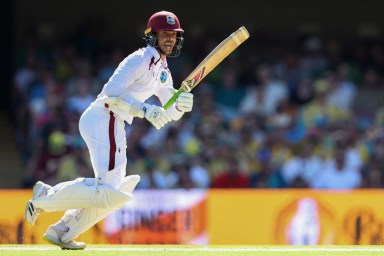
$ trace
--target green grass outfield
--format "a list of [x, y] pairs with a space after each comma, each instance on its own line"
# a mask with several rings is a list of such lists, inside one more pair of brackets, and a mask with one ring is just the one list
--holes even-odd
[[213, 255], [217, 256], [226, 255], [248, 255], [257, 256], [261, 255], [266, 256], [281, 256], [285, 255], [294, 256], [306, 255], [315, 256], [321, 255], [334, 256], [343, 256], [360, 255], [364, 256], [377, 255], [384, 255], [384, 246], [307, 246], [303, 247], [283, 246], [210, 246], [156, 245], [88, 245], [86, 249], [81, 251], [74, 251], [62, 250], [57, 247], [46, 245], [3, 245], [0, 245], [0, 256], [50, 256], [63, 255], [68, 256], [81, 255], [86, 256], [90, 255], [95, 256], [128, 256], [132, 255], [139, 256], [147, 256], [151, 255], [162, 256], [168, 255], [177, 256], [191, 255], [196, 256], [208, 256]]

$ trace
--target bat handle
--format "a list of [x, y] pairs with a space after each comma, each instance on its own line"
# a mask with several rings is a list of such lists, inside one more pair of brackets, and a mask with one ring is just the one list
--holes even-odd
[[181, 93], [185, 91], [183, 89], [179, 89], [179, 90], [174, 93], [174, 94], [163, 107], [164, 109], [168, 109], [172, 104], [176, 102], [176, 100]]

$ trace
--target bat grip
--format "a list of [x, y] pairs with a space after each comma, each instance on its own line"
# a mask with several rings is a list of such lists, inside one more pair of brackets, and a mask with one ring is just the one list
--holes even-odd
[[174, 93], [174, 94], [163, 107], [164, 109], [168, 109], [172, 104], [176, 102], [176, 100], [181, 93], [185, 91], [183, 89], [179, 89], [179, 90]]

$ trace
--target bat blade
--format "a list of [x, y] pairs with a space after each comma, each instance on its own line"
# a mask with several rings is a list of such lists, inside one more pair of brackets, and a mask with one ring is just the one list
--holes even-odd
[[203, 78], [207, 75], [219, 64], [231, 53], [240, 45], [249, 38], [249, 34], [246, 28], [243, 26], [237, 30], [225, 39], [210, 52], [200, 63], [187, 77], [182, 83], [180, 88], [163, 107], [167, 110], [176, 100], [179, 94], [184, 91], [189, 92], [199, 84]]

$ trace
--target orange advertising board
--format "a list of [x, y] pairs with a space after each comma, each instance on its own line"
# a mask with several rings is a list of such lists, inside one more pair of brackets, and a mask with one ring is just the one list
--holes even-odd
[[[112, 214], [77, 239], [89, 243], [126, 243], [131, 244], [150, 243], [240, 245], [306, 244], [333, 244], [337, 245], [360, 244], [384, 244], [384, 194], [382, 190], [329, 191], [304, 190], [220, 190], [138, 190], [134, 192], [134, 199], [121, 209]], [[49, 225], [59, 220], [64, 212], [42, 213], [33, 228], [24, 222], [24, 208], [31, 195], [31, 190], [0, 190], [2, 205], [0, 213], [0, 243], [46, 243], [41, 237]]]
[[241, 244], [245, 245], [304, 244], [384, 244], [384, 194], [382, 190], [328, 191], [304, 190], [210, 190], [208, 194], [209, 199], [207, 203], [208, 215], [207, 219], [210, 244]]
[[108, 216], [104, 223], [104, 229], [109, 243], [148, 244], [207, 244], [206, 223], [206, 190], [181, 190], [137, 190], [133, 200], [127, 204], [121, 209]]

